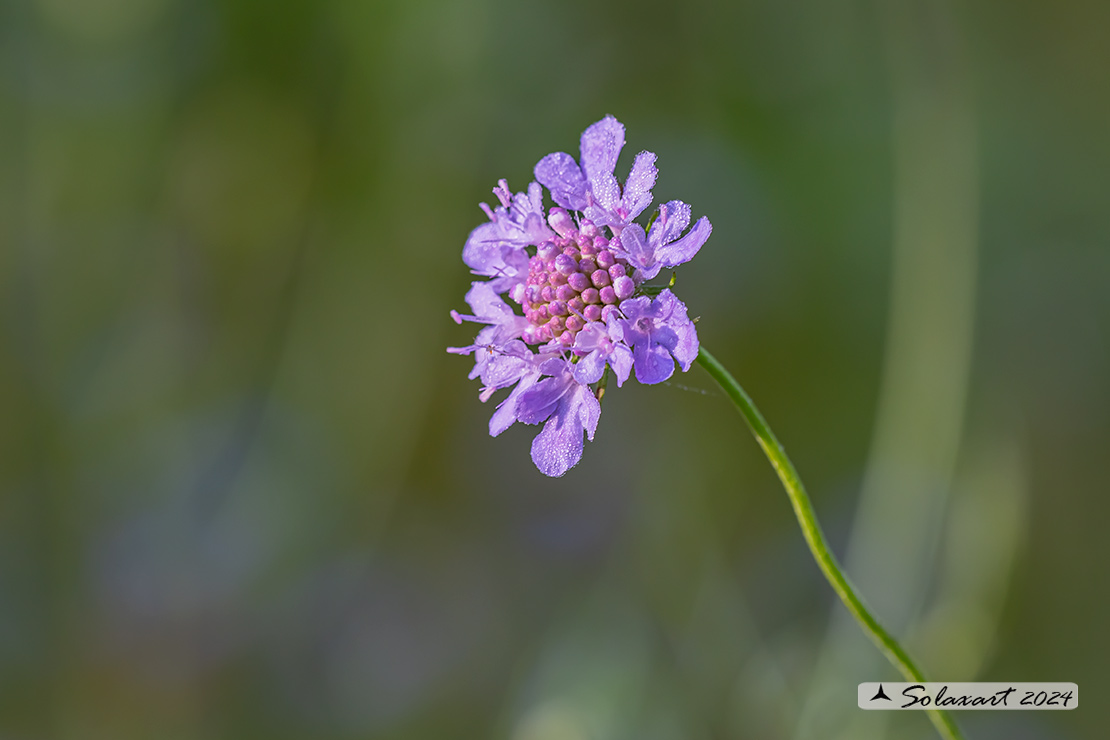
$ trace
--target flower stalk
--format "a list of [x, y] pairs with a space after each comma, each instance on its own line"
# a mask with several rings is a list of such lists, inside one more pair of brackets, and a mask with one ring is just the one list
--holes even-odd
[[[903, 647], [882, 625], [872, 613], [845, 574], [831, 550], [819, 524], [811, 501], [797, 472], [782, 446], [752, 400], [731, 374], [714, 356], [701, 346], [696, 360], [719, 384], [741, 413], [778, 476], [789, 498], [807, 544], [820, 569], [842, 602], [868, 636], [908, 681], [922, 683], [926, 681], [924, 674]], [[947, 740], [963, 740], [963, 736], [948, 713], [933, 707], [926, 711], [940, 735]]]

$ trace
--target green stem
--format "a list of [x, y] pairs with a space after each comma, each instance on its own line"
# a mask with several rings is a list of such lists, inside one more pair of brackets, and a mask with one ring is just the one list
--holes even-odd
[[[811, 501], [797, 472], [778, 440], [751, 399], [735, 379], [703, 346], [697, 358], [698, 363], [717, 381], [742, 414], [780, 479], [790, 500], [806, 541], [819, 567], [834, 590], [865, 632], [907, 680], [917, 683], [927, 682], [924, 674], [898, 642], [879, 622], [872, 614], [842, 570], [831, 550], [819, 525]], [[948, 740], [962, 740], [962, 736], [949, 714], [936, 708], [926, 710], [940, 735]]]

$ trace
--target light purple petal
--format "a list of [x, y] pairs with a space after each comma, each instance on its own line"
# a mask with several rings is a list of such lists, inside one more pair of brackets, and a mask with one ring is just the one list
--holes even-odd
[[[621, 196], [619, 183], [612, 172], [603, 172], [594, 176], [590, 181], [590, 194], [587, 201], [592, 200], [591, 205], [595, 204], [604, 212], [595, 223], [609, 223], [612, 219], [608, 218], [609, 213], [615, 210], [619, 205]], [[596, 208], [587, 208], [588, 213], [597, 215]]]
[[582, 429], [561, 417], [551, 417], [533, 441], [531, 455], [535, 465], [542, 473], [550, 477], [560, 477], [580, 461], [583, 451]]
[[592, 390], [581, 385], [576, 392], [575, 399], [578, 418], [587, 436], [588, 440], [593, 441], [596, 430], [600, 417], [600, 404]]
[[678, 360], [684, 372], [688, 370], [697, 355], [698, 345], [696, 330], [693, 323], [688, 319], [686, 307], [669, 289], [665, 289], [652, 303], [651, 312], [654, 316], [651, 322], [650, 342], [665, 348]]
[[544, 209], [543, 206], [543, 190], [539, 182], [534, 181], [529, 184], [528, 192], [528, 196], [530, 203], [530, 208], [531, 212], [537, 213], [542, 217]]
[[472, 309], [479, 320], [489, 323], [500, 323], [505, 317], [513, 314], [512, 310], [504, 301], [490, 286], [488, 282], [481, 282], [475, 281], [465, 296], [465, 301]]
[[607, 117], [590, 126], [583, 132], [580, 142], [582, 169], [587, 179], [592, 182], [603, 173], [613, 173], [620, 152], [624, 144], [624, 126], [612, 116]]
[[624, 191], [621, 201], [621, 207], [625, 214], [627, 222], [635, 219], [652, 201], [651, 189], [655, 184], [658, 172], [655, 166], [656, 155], [652, 152], [644, 151], [637, 155], [624, 187]]
[[658, 249], [661, 246], [674, 241], [680, 237], [690, 223], [691, 207], [682, 201], [672, 200], [660, 206], [658, 216], [652, 224], [648, 237], [649, 242]]
[[696, 254], [711, 234], [712, 226], [705, 216], [698, 220], [690, 231], [682, 239], [655, 249], [655, 255], [662, 266], [673, 267], [691, 260]]
[[572, 372], [577, 382], [586, 385], [597, 382], [601, 379], [606, 365], [606, 354], [600, 348], [595, 350], [580, 358], [578, 362], [574, 364]]
[[491, 221], [471, 232], [463, 251], [463, 260], [479, 274], [497, 275], [496, 266], [506, 259], [507, 250], [521, 251], [524, 246], [536, 245], [549, 238], [552, 234], [545, 224], [542, 200], [542, 189], [536, 181], [530, 184], [528, 193], [520, 192], [514, 196], [508, 188], [508, 184], [503, 178], [493, 191], [502, 205], [492, 210], [485, 202], [480, 205]]
[[542, 422], [558, 409], [561, 399], [577, 385], [569, 373], [564, 370], [559, 376], [546, 378], [521, 397], [517, 404], [517, 415], [519, 420], [527, 424], [537, 424]]
[[612, 346], [606, 326], [598, 322], [589, 322], [575, 337], [574, 349], [585, 354], [579, 357], [578, 362], [572, 365], [572, 374], [579, 383], [588, 384], [596, 382], [600, 380], [604, 372], [607, 357]]
[[675, 341], [668, 348], [682, 367], [683, 372], [687, 372], [699, 353], [699, 344], [695, 324], [688, 318], [686, 306], [668, 290], [664, 290], [658, 298], [666, 301], [665, 316], [662, 324], [675, 333]]
[[621, 251], [631, 265], [640, 270], [644, 279], [652, 279], [657, 275], [661, 268], [646, 238], [643, 228], [638, 224], [632, 223], [623, 229], [620, 235]]
[[493, 326], [487, 326], [479, 332], [474, 344], [464, 347], [448, 347], [447, 351], [453, 354], [468, 355], [473, 353], [475, 358], [475, 364], [468, 376], [471, 379], [483, 377], [491, 360], [498, 356], [497, 352], [491, 348], [497, 338], [499, 327]]
[[507, 293], [516, 285], [525, 282], [529, 269], [529, 255], [524, 250], [506, 247], [502, 251], [502, 257], [501, 261], [490, 266], [489, 272], [483, 273], [491, 278], [488, 282], [492, 289], [499, 294]]
[[538, 372], [524, 377], [505, 400], [501, 402], [492, 416], [489, 425], [490, 436], [496, 437], [518, 420], [516, 412], [517, 404], [521, 395], [531, 389], [538, 380], [540, 376]]
[[492, 222], [487, 222], [472, 230], [463, 248], [463, 260], [465, 264], [477, 273], [489, 275], [494, 266], [502, 263], [502, 248], [505, 243], [498, 226]]
[[632, 322], [641, 317], [647, 315], [650, 311], [651, 299], [645, 295], [623, 301], [620, 305], [620, 311], [624, 314], [626, 321], [622, 321], [621, 324], [625, 331], [625, 341], [630, 343], [634, 341], [629, 335], [629, 328]]
[[528, 325], [527, 319], [514, 313], [496, 291], [497, 280], [482, 282], [474, 282], [465, 299], [474, 311], [474, 315], [463, 315], [453, 312], [453, 316], [457, 322], [465, 320], [489, 324], [479, 335], [478, 343], [500, 345], [521, 336]]
[[674, 369], [674, 359], [678, 360], [684, 372], [688, 370], [698, 353], [698, 341], [695, 327], [688, 317], [685, 305], [670, 291], [665, 289], [649, 305], [647, 297], [631, 299], [620, 304], [625, 318], [621, 320], [625, 342], [631, 343], [637, 379], [648, 384], [661, 382], [672, 376]]
[[633, 363], [631, 351], [622, 341], [624, 333], [620, 320], [612, 313], [605, 325], [598, 322], [590, 322], [578, 333], [573, 349], [586, 353], [572, 367], [573, 376], [581, 383], [587, 384], [599, 381], [603, 375], [606, 363], [615, 370], [618, 388], [627, 379], [631, 371]]
[[487, 223], [475, 229], [471, 234], [463, 251], [464, 262], [471, 267], [473, 273], [492, 278], [490, 284], [496, 293], [504, 293], [526, 278], [528, 271], [528, 253], [503, 238], [500, 226], [494, 223]]
[[586, 196], [587, 181], [576, 161], [569, 154], [558, 152], [546, 156], [535, 166], [534, 173], [537, 180], [550, 191], [552, 198], [558, 205], [571, 210], [583, 210], [587, 204]]
[[589, 352], [599, 348], [608, 334], [607, 327], [598, 322], [588, 322], [586, 326], [579, 331], [575, 338], [574, 349]]
[[633, 348], [634, 363], [637, 380], [644, 384], [654, 384], [662, 382], [670, 378], [674, 371], [674, 361], [668, 351], [660, 345], [648, 342], [636, 344]]
[[538, 374], [535, 364], [535, 356], [521, 340], [513, 340], [500, 347], [494, 347], [486, 350], [490, 355], [479, 375], [486, 389], [498, 389], [506, 387], [515, 383], [527, 374], [533, 373]]
[[632, 351], [626, 346], [622, 344], [618, 344], [608, 358], [609, 365], [613, 368], [617, 381], [618, 388], [629, 378], [634, 362]]
[[580, 461], [583, 449], [583, 431], [592, 441], [600, 413], [600, 405], [588, 388], [577, 384], [556, 413], [551, 416], [532, 443], [532, 459], [541, 472], [551, 477], [560, 477]]
[[542, 214], [543, 213], [528, 213], [521, 225], [521, 230], [523, 237], [527, 242], [526, 246], [533, 245], [538, 245], [551, 238], [553, 234]]
[[[530, 193], [518, 192], [512, 199], [511, 206], [509, 210], [510, 217], [514, 223], [523, 223], [527, 216], [542, 210], [542, 199], [540, 208], [535, 208], [535, 203]], [[539, 186], [534, 182], [530, 184], [530, 191], [533, 186]]]

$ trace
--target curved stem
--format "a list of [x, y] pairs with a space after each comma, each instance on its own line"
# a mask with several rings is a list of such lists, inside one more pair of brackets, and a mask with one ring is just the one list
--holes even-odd
[[[751, 399], [729, 372], [702, 346], [696, 360], [720, 385], [742, 414], [784, 486], [802, 530], [803, 535], [819, 567], [841, 600], [865, 632], [908, 681], [923, 683], [927, 680], [922, 671], [898, 642], [876, 619], [846, 576], [831, 550], [819, 525], [811, 501], [797, 472], [778, 440]], [[949, 740], [962, 740], [961, 733], [948, 713], [935, 709], [928, 709], [928, 714], [941, 736]]]

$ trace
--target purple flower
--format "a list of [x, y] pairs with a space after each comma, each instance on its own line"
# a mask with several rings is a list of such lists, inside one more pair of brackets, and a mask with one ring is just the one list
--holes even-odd
[[[624, 126], [609, 116], [588, 128], [581, 137], [581, 163], [564, 153], [548, 154], [535, 168], [536, 179], [525, 193], [511, 194], [505, 179], [493, 190], [501, 205], [494, 209], [482, 204], [489, 221], [472, 231], [463, 249], [463, 259], [474, 273], [489, 279], [473, 283], [465, 298], [474, 314], [450, 313], [457, 323], [468, 321], [484, 324], [472, 345], [447, 349], [451, 353], [475, 355], [470, 377], [482, 380], [480, 399], [485, 402], [501, 389], [511, 389], [490, 418], [489, 433], [495, 437], [516, 422], [544, 425], [532, 444], [532, 460], [546, 475], [561, 476], [581, 459], [585, 437], [592, 441], [601, 411], [595, 386], [611, 368], [620, 387], [634, 371], [640, 383], [658, 383], [673, 375], [675, 360], [685, 372], [698, 352], [697, 335], [682, 303], [667, 289], [652, 301], [641, 285], [662, 270], [690, 260], [709, 236], [711, 224], [703, 217], [683, 236], [690, 221], [690, 207], [678, 200], [663, 205], [649, 231], [633, 221], [652, 203], [651, 189], [656, 181], [655, 155], [647, 151], [638, 155], [622, 188], [613, 173], [624, 142]], [[545, 212], [540, 182], [548, 188], [557, 206]], [[502, 296], [521, 307], [519, 314]]]
[[631, 224], [621, 232], [619, 249], [615, 244], [613, 250], [625, 257], [640, 273], [645, 281], [654, 278], [663, 267], [675, 267], [692, 259], [711, 234], [712, 227], [707, 218], [702, 217], [685, 236], [681, 236], [690, 221], [691, 206], [675, 199], [660, 207], [659, 214], [646, 236], [642, 227], [637, 224]]
[[688, 318], [685, 305], [668, 289], [664, 289], [654, 300], [644, 296], [625, 301], [620, 308], [625, 317], [622, 321], [625, 339], [632, 347], [637, 380], [645, 384], [653, 384], [665, 381], [673, 374], [676, 359], [685, 373], [697, 356], [699, 347], [694, 323]]

